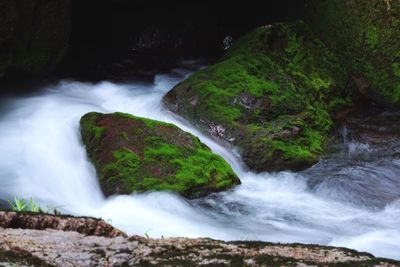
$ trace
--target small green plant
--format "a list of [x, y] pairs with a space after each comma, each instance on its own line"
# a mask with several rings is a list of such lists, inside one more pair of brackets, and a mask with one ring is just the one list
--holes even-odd
[[15, 196], [13, 200], [7, 199], [7, 201], [10, 205], [12, 210], [15, 211], [19, 212], [22, 211], [27, 211], [27, 204], [25, 200], [26, 199], [19, 198]]
[[39, 205], [33, 201], [32, 196], [29, 200], [29, 210], [32, 212], [41, 212], [41, 209]]

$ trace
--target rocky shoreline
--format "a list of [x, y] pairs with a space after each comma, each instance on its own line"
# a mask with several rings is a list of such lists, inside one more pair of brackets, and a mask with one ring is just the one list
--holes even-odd
[[400, 262], [387, 259], [377, 258], [370, 254], [344, 248], [298, 244], [276, 244], [264, 242], [252, 242], [246, 241], [226, 242], [203, 238], [192, 239], [188, 238], [171, 238], [153, 239], [137, 236], [129, 237], [102, 220], [86, 217], [58, 216], [54, 215], [5, 212], [0, 212], [0, 266], [386, 266], [400, 266]]

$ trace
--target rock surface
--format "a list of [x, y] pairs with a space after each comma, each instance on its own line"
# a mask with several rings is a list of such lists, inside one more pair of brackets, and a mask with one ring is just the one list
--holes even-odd
[[[290, 244], [276, 244], [260, 242], [225, 242], [202, 238], [197, 239], [181, 238], [151, 239], [135, 236], [127, 238], [120, 234], [115, 237], [107, 237], [97, 232], [83, 234], [73, 231], [54, 230], [52, 226], [45, 230], [0, 228], [0, 266], [139, 266], [386, 266], [400, 266], [399, 262], [386, 259], [375, 258], [373, 255], [343, 248], [328, 247], [312, 245]], [[66, 219], [50, 215], [36, 215], [28, 226], [34, 229], [39, 229], [35, 224], [39, 216], [54, 217], [54, 221]], [[17, 216], [13, 213], [1, 212], [0, 216]], [[95, 220], [88, 218], [74, 218], [78, 221]]]
[[65, 54], [68, 47], [68, 43], [70, 32], [70, 0], [61, 0], [57, 1], [49, 0], [32, 0], [28, 1], [20, 0], [0, 0], [0, 79], [6, 74], [12, 74], [37, 75], [52, 69], [62, 58]]
[[377, 154], [382, 158], [393, 155], [397, 152], [399, 152], [400, 146], [400, 113], [380, 112], [377, 114], [370, 115], [366, 114], [361, 114], [358, 116], [351, 116], [344, 121], [346, 137], [345, 137], [348, 142], [354, 142], [368, 146], [371, 154]]
[[0, 211], [0, 227], [4, 228], [25, 229], [45, 230], [45, 229], [49, 228], [62, 231], [74, 231], [86, 235], [92, 235], [110, 237], [115, 237], [119, 236], [126, 237], [126, 235], [122, 232], [113, 227], [102, 220], [86, 217], [56, 216], [48, 214], [32, 213], [26, 213], [8, 212]]
[[353, 86], [355, 90], [373, 100], [382, 104], [400, 107], [400, 2], [396, 0], [373, 0], [369, 1], [359, 0], [307, 0], [307, 11], [306, 18], [320, 39], [328, 46], [333, 49], [340, 59], [343, 67], [350, 73]]
[[215, 154], [196, 137], [183, 131], [174, 125], [121, 113], [108, 114], [88, 113], [81, 118], [81, 134], [89, 155], [97, 170], [101, 186], [106, 195], [117, 194], [129, 194], [135, 191], [170, 190], [177, 192], [185, 196], [196, 196], [223, 190], [240, 183], [238, 178], [229, 165], [223, 158]]
[[202, 129], [219, 138], [239, 147], [244, 160], [251, 169], [258, 171], [274, 171], [288, 169], [301, 169], [315, 163], [322, 152], [330, 129], [332, 125], [331, 113], [349, 102], [346, 90], [346, 74], [333, 53], [321, 42], [316, 38], [307, 25], [300, 21], [293, 23], [280, 23], [258, 28], [245, 36], [234, 45], [220, 62], [196, 73], [172, 89], [163, 99], [169, 109], [197, 125]]

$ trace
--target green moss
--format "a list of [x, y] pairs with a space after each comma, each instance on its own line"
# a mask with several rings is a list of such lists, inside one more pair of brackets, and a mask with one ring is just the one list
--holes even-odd
[[147, 164], [154, 164], [159, 168], [167, 170], [167, 173], [172, 172], [174, 174], [162, 179], [150, 178], [146, 178], [138, 185], [139, 191], [158, 190], [172, 190], [186, 195], [190, 194], [194, 187], [212, 187], [216, 190], [226, 188], [234, 182], [236, 176], [230, 166], [226, 163], [222, 157], [214, 154], [196, 138], [193, 138], [194, 145], [194, 149], [183, 148], [173, 145], [165, 143], [165, 141], [157, 137], [148, 137], [146, 140], [146, 149], [144, 153], [144, 162]]
[[147, 163], [159, 162], [161, 160], [165, 160], [169, 161], [170, 160], [181, 156], [181, 152], [179, 148], [178, 147], [171, 144], [165, 143], [165, 141], [158, 137], [154, 136], [150, 136], [145, 139], [146, 144], [146, 148], [144, 152], [144, 161]]
[[366, 31], [366, 38], [368, 45], [371, 49], [375, 49], [378, 45], [379, 44], [379, 40], [378, 29], [374, 26], [369, 26]]
[[93, 129], [95, 133], [95, 135], [94, 135], [96, 139], [97, 139], [101, 138], [104, 132], [104, 128], [102, 127], [94, 127]]
[[[316, 161], [318, 157], [324, 150], [324, 145], [327, 138], [326, 131], [330, 129], [317, 130], [318, 128], [316, 124], [312, 125], [307, 123], [309, 113], [306, 113], [300, 116], [286, 115], [280, 116], [273, 121], [266, 123], [261, 127], [253, 124], [250, 128], [252, 132], [251, 136], [260, 136], [260, 138], [255, 138], [252, 145], [256, 147], [255, 150], [259, 147], [264, 147], [264, 149], [258, 157], [266, 156], [272, 158], [279, 156], [283, 160], [292, 163], [294, 169], [298, 168], [302, 164], [307, 165]], [[251, 150], [254, 148], [247, 148]], [[302, 131], [300, 133], [296, 131]]]
[[226, 177], [234, 178], [235, 174], [229, 165], [219, 156], [212, 153], [207, 149], [200, 148], [195, 151], [196, 152], [185, 160], [177, 159], [172, 161], [180, 167], [176, 174], [176, 178], [181, 180], [200, 185], [206, 186], [210, 183], [214, 183], [217, 189], [222, 188], [226, 188], [226, 186], [232, 183], [232, 179], [226, 179]]
[[[103, 136], [105, 129], [105, 128], [97, 126], [97, 122], [96, 121], [97, 117], [97, 113], [93, 113], [95, 112], [86, 114], [85, 120], [81, 120], [81, 124], [82, 132], [87, 133], [93, 133], [93, 135], [92, 135], [95, 139], [99, 139]], [[82, 138], [85, 139], [85, 136]]]
[[115, 186], [123, 186], [127, 190], [133, 192], [135, 189], [135, 184], [137, 181], [139, 175], [140, 165], [140, 160], [138, 156], [132, 151], [126, 148], [122, 148], [112, 152], [113, 156], [113, 161], [101, 167], [101, 171], [100, 175], [101, 183], [108, 187]]

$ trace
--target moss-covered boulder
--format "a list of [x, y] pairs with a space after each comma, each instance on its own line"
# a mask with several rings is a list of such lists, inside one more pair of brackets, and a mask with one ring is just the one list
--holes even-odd
[[54, 68], [60, 61], [66, 53], [70, 34], [71, 14], [71, 0], [60, 0], [56, 1], [52, 0], [0, 0], [0, 79], [8, 73], [14, 74], [35, 75], [41, 74]]
[[258, 28], [246, 35], [235, 44], [220, 62], [196, 73], [172, 89], [164, 98], [164, 102], [169, 109], [182, 116], [209, 133], [239, 147], [244, 160], [252, 170], [265, 171], [303, 168], [317, 161], [318, 157], [323, 151], [325, 142], [332, 124], [331, 115], [338, 107], [347, 103], [348, 99], [345, 89], [346, 81], [346, 74], [333, 53], [328, 50], [323, 43], [316, 38], [307, 25], [300, 21], [293, 23], [280, 23]]
[[86, 146], [87, 151], [97, 171], [102, 189], [105, 195], [118, 194], [129, 194], [133, 192], [140, 192], [156, 190], [171, 190], [186, 196], [192, 197], [223, 190], [241, 183], [229, 165], [223, 158], [215, 154], [195, 136], [183, 131], [174, 125], [121, 113], [108, 114], [88, 113], [81, 118], [80, 122], [82, 139]]
[[341, 61], [343, 67], [350, 73], [353, 86], [358, 91], [374, 101], [391, 106], [400, 107], [400, 0], [307, 0], [307, 19], [319, 38], [337, 54]]

